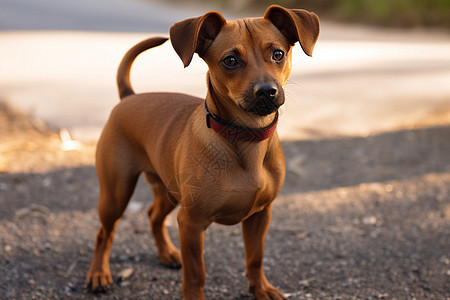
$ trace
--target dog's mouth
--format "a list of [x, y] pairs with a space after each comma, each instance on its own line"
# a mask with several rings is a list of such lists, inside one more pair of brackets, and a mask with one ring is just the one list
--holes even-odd
[[272, 101], [266, 101], [262, 100], [264, 101], [257, 101], [257, 103], [253, 103], [250, 105], [246, 107], [241, 106], [241, 107], [244, 111], [252, 113], [261, 116], [266, 116], [271, 114], [277, 111], [281, 105], [276, 104]]

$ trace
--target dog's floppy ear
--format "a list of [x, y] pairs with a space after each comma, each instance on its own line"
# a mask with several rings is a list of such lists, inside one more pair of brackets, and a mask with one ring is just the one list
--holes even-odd
[[273, 5], [268, 8], [264, 17], [269, 20], [280, 30], [282, 34], [286, 36], [291, 44], [294, 45], [298, 40], [303, 50], [308, 56], [312, 56], [313, 49], [319, 35], [320, 29], [320, 24], [318, 16], [316, 14], [300, 9], [287, 9], [277, 5]]
[[192, 59], [194, 53], [196, 53], [201, 57], [202, 57], [220, 31], [222, 27], [226, 22], [222, 15], [214, 11], [212, 11], [204, 15], [196, 18], [192, 18], [178, 22], [171, 26], [170, 31], [170, 38], [173, 47], [183, 62], [185, 67], [189, 65]]

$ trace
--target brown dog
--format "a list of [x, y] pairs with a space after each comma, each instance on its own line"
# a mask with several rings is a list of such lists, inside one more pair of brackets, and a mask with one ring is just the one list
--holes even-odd
[[[210, 66], [207, 75], [208, 92], [205, 100], [183, 94], [163, 93], [134, 94], [129, 78], [130, 67], [137, 54], [166, 42], [166, 38], [151, 38], [133, 47], [121, 61], [117, 78], [121, 101], [114, 109], [98, 143], [96, 164], [100, 187], [98, 207], [101, 227], [98, 233], [94, 256], [87, 278], [87, 283], [93, 291], [102, 290], [112, 282], [109, 264], [109, 256], [115, 228], [127, 205], [140, 174], [144, 173], [154, 193], [154, 200], [148, 211], [151, 227], [162, 264], [174, 267], [183, 266], [182, 290], [184, 299], [203, 299], [205, 272], [203, 256], [204, 232], [212, 222], [229, 225], [241, 222], [245, 245], [246, 269], [250, 289], [257, 299], [283, 299], [284, 295], [270, 284], [263, 273], [264, 240], [271, 218], [271, 203], [281, 190], [285, 175], [285, 163], [278, 136], [275, 130], [278, 118], [278, 109], [284, 102], [284, 87], [291, 72], [291, 48], [298, 41], [306, 54], [311, 55], [319, 33], [319, 21], [316, 15], [307, 11], [286, 9], [279, 6], [270, 6], [263, 18], [242, 19], [228, 22], [217, 12], [210, 12], [202, 16], [175, 23], [169, 31], [173, 47], [187, 67], [195, 52]], [[181, 254], [171, 242], [164, 225], [165, 217], [179, 204], [178, 219]]]

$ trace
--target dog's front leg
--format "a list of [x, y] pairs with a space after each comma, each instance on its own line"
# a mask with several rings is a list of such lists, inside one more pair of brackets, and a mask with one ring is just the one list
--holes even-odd
[[202, 222], [201, 215], [194, 215], [187, 208], [181, 207], [178, 213], [177, 218], [179, 229], [180, 250], [181, 250], [183, 278], [182, 286], [183, 298], [185, 300], [193, 299], [197, 300], [204, 299], [205, 267], [203, 257], [204, 235], [206, 228], [210, 225], [210, 221]]
[[246, 271], [248, 279], [249, 289], [257, 299], [285, 299], [284, 295], [268, 282], [263, 271], [264, 243], [265, 237], [268, 230], [271, 218], [271, 206], [268, 206], [262, 211], [251, 216], [242, 223], [243, 235], [245, 245], [246, 261]]

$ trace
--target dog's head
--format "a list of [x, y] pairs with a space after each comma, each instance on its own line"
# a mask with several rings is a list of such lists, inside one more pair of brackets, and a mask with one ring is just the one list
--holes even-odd
[[210, 66], [208, 75], [209, 87], [215, 94], [232, 100], [235, 105], [248, 112], [263, 116], [273, 113], [284, 103], [284, 87], [291, 72], [291, 48], [298, 41], [306, 54], [311, 56], [319, 34], [319, 18], [313, 13], [298, 9], [287, 9], [275, 5], [268, 8], [263, 18], [252, 18], [236, 20], [227, 22], [219, 13], [212, 11], [200, 17], [185, 20], [174, 24], [170, 29], [170, 36], [173, 47], [183, 62], [185, 67], [189, 65], [195, 52]]

